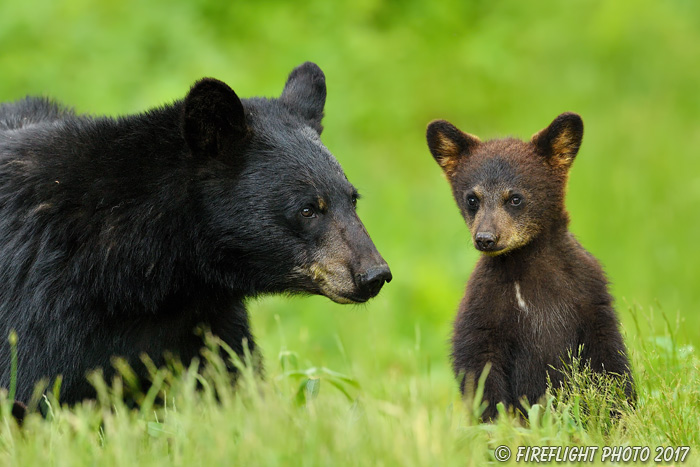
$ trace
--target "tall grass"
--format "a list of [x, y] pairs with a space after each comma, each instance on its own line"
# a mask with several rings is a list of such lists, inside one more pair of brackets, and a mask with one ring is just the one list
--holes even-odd
[[366, 382], [328, 369], [301, 366], [293, 352], [281, 348], [277, 361], [271, 360], [263, 380], [248, 354], [247, 365], [225, 352], [239, 370], [237, 379], [229, 373], [217, 347], [221, 343], [211, 336], [202, 354], [203, 369], [198, 370], [199, 362], [152, 370], [153, 386], [143, 395], [139, 409], [129, 408], [122, 399], [130, 376], [123, 364], [118, 365], [123, 376], [106, 383], [98, 373], [90, 376], [99, 398], [73, 407], [60, 406], [55, 399], [47, 402], [51, 410], [47, 418], [32, 413], [18, 429], [12, 418], [3, 415], [0, 425], [0, 465], [8, 465], [264, 465], [483, 465], [495, 461], [494, 452], [498, 446], [508, 446], [514, 456], [520, 446], [650, 446], [653, 454], [657, 446], [691, 446], [690, 465], [697, 463], [700, 431], [697, 421], [697, 408], [700, 401], [700, 375], [698, 355], [692, 347], [676, 340], [674, 328], [640, 332], [631, 344], [638, 394], [637, 408], [621, 407], [614, 388], [605, 390], [591, 388], [594, 377], [585, 369], [572, 366], [570, 377], [574, 383], [566, 394], [551, 390], [542, 401], [527, 407], [526, 420], [519, 419], [503, 410], [495, 423], [483, 424], [478, 421], [482, 406], [461, 399], [451, 378], [434, 380], [424, 368], [405, 379], [400, 387], [387, 387], [381, 375]]

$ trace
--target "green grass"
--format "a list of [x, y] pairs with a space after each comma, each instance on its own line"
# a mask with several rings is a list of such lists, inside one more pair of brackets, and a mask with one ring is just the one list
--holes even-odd
[[[56, 410], [53, 421], [31, 419], [20, 433], [4, 418], [0, 435], [0, 465], [62, 464], [184, 464], [188, 463], [430, 465], [484, 463], [498, 444], [691, 444], [698, 459], [698, 364], [700, 291], [698, 280], [700, 213], [700, 92], [700, 4], [686, 0], [619, 2], [597, 0], [545, 1], [396, 1], [221, 2], [210, 0], [138, 2], [134, 0], [0, 1], [0, 102], [32, 94], [51, 95], [85, 112], [114, 115], [135, 112], [182, 97], [195, 79], [210, 75], [226, 81], [242, 96], [278, 95], [291, 68], [308, 59], [317, 62], [327, 74], [328, 92], [323, 139], [364, 196], [358, 210], [376, 244], [392, 268], [394, 279], [376, 299], [361, 307], [339, 306], [321, 297], [268, 297], [249, 303], [253, 327], [266, 362], [266, 383], [219, 404], [186, 388], [187, 377], [172, 386], [176, 403], [157, 415], [90, 407]], [[470, 409], [460, 401], [448, 361], [451, 320], [477, 256], [445, 182], [425, 146], [425, 124], [442, 117], [483, 138], [511, 135], [527, 138], [565, 110], [581, 113], [585, 126], [584, 143], [572, 170], [568, 198], [573, 233], [605, 265], [634, 364], [640, 398], [638, 409], [607, 434], [569, 422], [558, 408], [533, 429], [502, 420], [495, 425], [474, 425]], [[302, 372], [313, 368], [320, 381], [307, 386], [314, 402], [299, 406]], [[348, 376], [356, 385], [322, 368]]]
[[[582, 370], [571, 370], [577, 387], [565, 397], [549, 394], [546, 399], [528, 409], [528, 422], [519, 421], [504, 412], [495, 424], [479, 424], [479, 405], [458, 398], [451, 376], [431, 372], [429, 365], [418, 365], [414, 374], [398, 382], [381, 375], [355, 379], [324, 368], [305, 368], [294, 353], [282, 348], [277, 359], [271, 358], [264, 382], [237, 360], [241, 373], [236, 389], [212, 341], [202, 357], [208, 364], [200, 377], [194, 365], [154, 372], [155, 387], [142, 402], [141, 410], [129, 409], [122, 403], [123, 383], [119, 378], [107, 386], [97, 375], [93, 379], [100, 393], [99, 400], [72, 408], [62, 407], [53, 399], [47, 421], [34, 413], [19, 430], [11, 419], [3, 417], [0, 426], [0, 465], [209, 465], [439, 465], [482, 465], [494, 460], [494, 449], [505, 444], [515, 455], [519, 446], [649, 446], [654, 457], [657, 446], [691, 446], [686, 463], [697, 466], [700, 431], [697, 422], [697, 408], [700, 403], [700, 361], [692, 347], [678, 343], [673, 328], [653, 334], [642, 331], [631, 345], [639, 398], [636, 409], [618, 405], [610, 392], [587, 387], [592, 375]], [[620, 416], [611, 419], [611, 409], [622, 411]], [[152, 405], [157, 392], [162, 399], [160, 404]], [[415, 359], [422, 360], [422, 351], [415, 350]], [[601, 450], [594, 459], [601, 460]]]

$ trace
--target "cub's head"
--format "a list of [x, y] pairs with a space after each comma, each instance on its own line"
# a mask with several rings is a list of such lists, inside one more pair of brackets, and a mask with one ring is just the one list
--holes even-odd
[[499, 255], [526, 245], [541, 232], [566, 224], [567, 216], [564, 207], [564, 194], [569, 169], [579, 149], [583, 134], [583, 124], [579, 114], [565, 113], [560, 115], [546, 128], [534, 135], [529, 142], [509, 138], [482, 142], [478, 137], [465, 133], [446, 121], [435, 121], [430, 123], [427, 130], [427, 138], [429, 149], [450, 183], [454, 197], [471, 232], [475, 247], [487, 255]]
[[338, 162], [320, 140], [326, 92], [325, 76], [317, 65], [307, 62], [292, 71], [279, 98], [261, 98], [241, 99], [224, 82], [205, 78], [194, 85], [184, 101], [181, 128], [192, 159], [197, 167], [197, 198], [202, 215], [207, 266], [218, 280], [232, 284], [246, 294], [274, 292], [296, 292], [321, 294], [339, 303], [358, 303], [373, 298], [392, 277], [388, 266], [374, 245], [356, 212], [359, 194], [347, 178]]

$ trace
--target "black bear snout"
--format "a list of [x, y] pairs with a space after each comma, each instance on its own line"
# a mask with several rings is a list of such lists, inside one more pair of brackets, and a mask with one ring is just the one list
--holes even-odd
[[499, 237], [490, 232], [480, 232], [476, 234], [475, 239], [476, 247], [481, 251], [492, 251], [496, 249], [497, 242]]
[[356, 284], [362, 297], [368, 299], [377, 295], [383, 286], [385, 282], [390, 282], [392, 279], [391, 271], [387, 265], [382, 265], [382, 266], [370, 268], [364, 273], [356, 274]]

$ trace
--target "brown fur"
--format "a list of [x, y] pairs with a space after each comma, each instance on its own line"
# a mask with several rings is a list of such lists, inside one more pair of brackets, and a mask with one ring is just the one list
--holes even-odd
[[[633, 400], [634, 392], [628, 360], [604, 274], [597, 260], [583, 248], [568, 230], [568, 216], [564, 204], [567, 174], [579, 148], [583, 133], [582, 121], [577, 114], [562, 114], [529, 142], [507, 139], [473, 143], [479, 139], [458, 140], [466, 135], [445, 121], [431, 123], [428, 128], [428, 146], [441, 167], [451, 167], [447, 175], [456, 201], [471, 232], [475, 245], [485, 253], [478, 262], [471, 276], [454, 325], [452, 360], [463, 392], [472, 391], [487, 362], [491, 364], [483, 396], [488, 405], [483, 416], [487, 420], [496, 416], [496, 403], [502, 402], [509, 407], [522, 410], [520, 401], [523, 397], [533, 404], [545, 394], [548, 376], [556, 388], [562, 383], [561, 369], [569, 354], [578, 356], [596, 372], [606, 372], [626, 379], [626, 395]], [[447, 144], [434, 144], [445, 139], [453, 139], [452, 147], [461, 149], [446, 153]]]
[[442, 120], [438, 120], [431, 123], [430, 127], [435, 128], [437, 131], [428, 132], [428, 139], [435, 159], [442, 168], [447, 176], [451, 176], [455, 171], [458, 165], [460, 155], [469, 151], [481, 142], [477, 137], [462, 132], [447, 122]]

